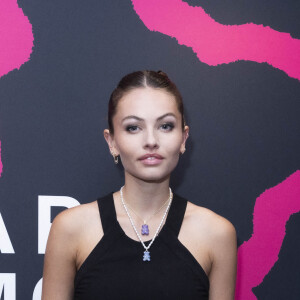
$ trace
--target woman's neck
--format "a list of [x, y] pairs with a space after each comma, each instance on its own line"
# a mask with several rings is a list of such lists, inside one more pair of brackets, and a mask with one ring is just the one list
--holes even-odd
[[123, 198], [126, 203], [138, 214], [142, 217], [145, 217], [150, 215], [156, 211], [161, 208], [162, 205], [168, 201], [169, 197], [169, 185], [170, 177], [166, 178], [166, 179], [159, 182], [146, 182], [136, 178], [128, 174], [125, 174], [125, 184], [123, 190]]

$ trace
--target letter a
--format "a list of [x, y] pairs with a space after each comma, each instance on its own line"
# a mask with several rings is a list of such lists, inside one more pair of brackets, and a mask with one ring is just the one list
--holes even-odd
[[10, 239], [7, 231], [2, 217], [0, 212], [0, 251], [1, 253], [5, 253], [14, 254], [15, 253]]

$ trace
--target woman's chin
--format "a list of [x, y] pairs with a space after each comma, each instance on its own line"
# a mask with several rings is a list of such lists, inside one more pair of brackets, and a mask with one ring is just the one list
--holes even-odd
[[170, 177], [170, 173], [167, 173], [163, 174], [160, 172], [144, 172], [143, 174], [139, 173], [131, 174], [131, 176], [135, 177], [135, 178], [145, 182], [154, 183], [161, 183], [169, 179]]

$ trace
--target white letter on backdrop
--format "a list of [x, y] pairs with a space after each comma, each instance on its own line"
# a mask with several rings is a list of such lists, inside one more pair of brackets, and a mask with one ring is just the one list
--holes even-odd
[[51, 226], [52, 225], [51, 220], [51, 207], [56, 206], [61, 207], [65, 207], [70, 208], [81, 204], [75, 199], [70, 197], [64, 196], [39, 196], [38, 199], [38, 254], [45, 254], [46, 245]]
[[15, 253], [11, 242], [7, 231], [2, 217], [0, 212], [0, 252], [3, 253], [9, 253], [13, 254]]
[[[16, 298], [16, 274], [14, 273], [0, 273], [0, 300], [3, 297], [4, 300], [15, 300]], [[4, 294], [3, 292], [4, 290]]]

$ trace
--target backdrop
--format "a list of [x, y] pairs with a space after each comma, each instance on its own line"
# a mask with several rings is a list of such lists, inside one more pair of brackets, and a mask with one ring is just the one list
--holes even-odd
[[93, 201], [98, 197], [120, 188], [123, 182], [122, 168], [114, 165], [102, 133], [107, 126], [107, 104], [111, 92], [121, 77], [129, 72], [142, 69], [164, 70], [177, 85], [183, 94], [187, 121], [191, 130], [186, 153], [182, 157], [171, 181], [174, 191], [192, 202], [210, 209], [230, 220], [236, 228], [238, 237], [238, 269], [236, 295], [237, 300], [300, 299], [300, 170], [300, 142], [299, 138], [300, 92], [300, 6], [299, 1], [288, 0], [282, 1], [182, 0], [58, 0], [45, 1], [33, 0], [0, 0], [0, 138], [1, 142], [0, 189], [0, 300], [40, 299], [45, 246], [52, 220], [62, 210], [72, 206]]

